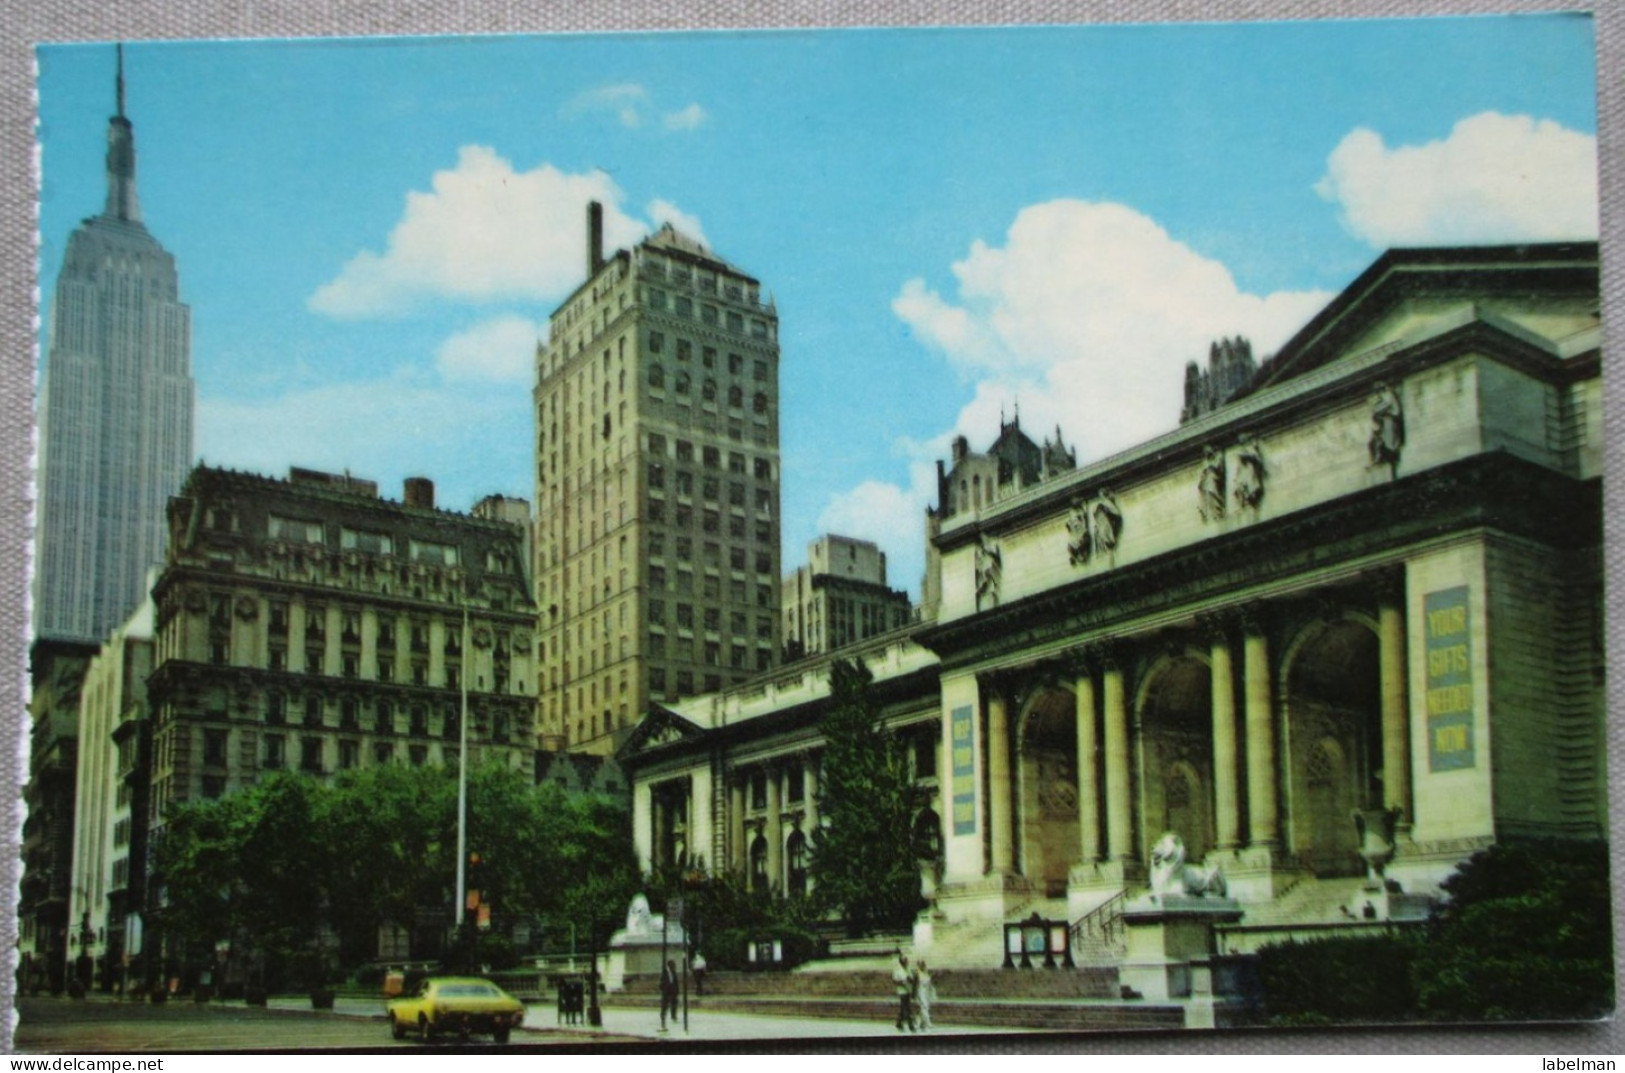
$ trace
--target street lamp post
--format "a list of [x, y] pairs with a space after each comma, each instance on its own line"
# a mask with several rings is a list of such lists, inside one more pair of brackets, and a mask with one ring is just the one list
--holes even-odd
[[467, 924], [466, 916], [467, 910], [466, 872], [467, 862], [467, 762], [468, 740], [468, 655], [470, 644], [469, 613], [465, 591], [463, 614], [460, 674], [460, 700], [458, 780], [456, 903], [456, 919], [458, 942], [465, 942]]

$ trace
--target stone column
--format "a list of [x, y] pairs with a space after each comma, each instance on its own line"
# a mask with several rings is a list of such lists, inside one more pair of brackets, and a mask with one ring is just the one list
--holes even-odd
[[1110, 860], [1129, 860], [1135, 858], [1132, 846], [1131, 764], [1128, 719], [1123, 672], [1115, 656], [1109, 656], [1103, 664], [1102, 684], [1104, 719], [1104, 762], [1106, 795], [1107, 855]]
[[992, 873], [1009, 875], [1014, 871], [1012, 798], [1008, 701], [1003, 683], [991, 682], [987, 685], [988, 738], [986, 751], [989, 776], [989, 840]]
[[1240, 845], [1237, 774], [1238, 748], [1231, 648], [1225, 622], [1214, 617], [1205, 623], [1209, 642], [1216, 848], [1229, 851]]
[[1408, 709], [1404, 617], [1404, 587], [1402, 575], [1383, 587], [1378, 608], [1379, 686], [1380, 690], [1384, 807], [1401, 810], [1401, 824], [1407, 828], [1411, 822]]
[[816, 754], [807, 754], [803, 760], [804, 796], [804, 822], [803, 831], [810, 843], [815, 840], [819, 829], [819, 818], [817, 802], [818, 782], [818, 758]]
[[1087, 865], [1095, 864], [1101, 857], [1097, 753], [1096, 702], [1093, 668], [1085, 663], [1076, 668], [1075, 688], [1076, 706], [1077, 784], [1079, 808], [1080, 862]]
[[730, 779], [728, 787], [727, 822], [727, 837], [728, 869], [741, 874], [748, 874], [748, 862], [745, 851], [745, 790], [741, 775], [736, 769]]
[[767, 845], [767, 877], [770, 890], [783, 890], [782, 857], [783, 844], [782, 835], [781, 788], [783, 772], [771, 765], [768, 769], [766, 827], [764, 833]]
[[1249, 846], [1274, 847], [1279, 840], [1277, 798], [1276, 746], [1269, 651], [1263, 624], [1255, 612], [1244, 619], [1244, 642], [1245, 712], [1249, 822]]
[[664, 829], [667, 819], [667, 810], [659, 790], [652, 788], [650, 799], [650, 829], [651, 833], [650, 852], [650, 860], [657, 868], [671, 863], [666, 860], [667, 846]]

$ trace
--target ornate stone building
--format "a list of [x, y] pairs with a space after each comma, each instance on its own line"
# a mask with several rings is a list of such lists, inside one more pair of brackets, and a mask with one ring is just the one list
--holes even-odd
[[381, 499], [373, 482], [294, 468], [286, 481], [199, 466], [170, 505], [170, 561], [153, 591], [156, 608], [154, 670], [147, 688], [153, 722], [152, 821], [156, 830], [171, 802], [226, 794], [284, 767], [321, 775], [376, 764], [438, 765], [456, 763], [463, 693], [468, 692], [470, 761], [495, 757], [529, 771], [534, 763], [534, 605], [526, 572], [525, 526], [507, 519], [515, 502], [493, 496], [468, 515], [436, 509], [430, 481], [409, 478], [402, 503]]
[[603, 255], [601, 206], [589, 206], [588, 279], [551, 316], [549, 341], [537, 354], [535, 575], [538, 593], [539, 718], [546, 746], [608, 754], [649, 704], [720, 689], [774, 666], [780, 647], [778, 372], [777, 311], [756, 280], [668, 225], [632, 249]]
[[[1221, 868], [1246, 911], [1240, 931], [1344, 921], [1372, 851], [1352, 817], [1379, 833], [1389, 878], [1408, 894], [1425, 895], [1475, 850], [1504, 839], [1599, 837], [1606, 824], [1601, 545], [1602, 412], [1597, 248], [1593, 243], [1394, 251], [1384, 255], [1295, 335], [1230, 402], [1138, 447], [966, 507], [946, 497], [929, 532], [941, 585], [936, 616], [871, 663], [893, 662], [898, 673], [877, 673], [893, 721], [934, 727], [943, 850], [931, 921], [915, 942], [953, 936], [931, 959], [997, 965], [1003, 921], [1035, 911], [1082, 925], [1145, 886], [1150, 848], [1166, 830], [1181, 834], [1190, 857]], [[651, 864], [703, 845], [716, 868], [753, 870], [752, 832], [803, 828], [770, 791], [758, 816], [747, 803], [755, 766], [781, 771], [818, 753], [816, 685], [764, 679], [680, 714], [654, 710], [622, 758], [633, 774], [640, 855]]]
[[871, 542], [827, 534], [808, 544], [808, 563], [785, 576], [782, 587], [783, 631], [786, 661], [829, 652], [907, 626], [913, 612], [906, 592], [887, 587], [886, 554]]

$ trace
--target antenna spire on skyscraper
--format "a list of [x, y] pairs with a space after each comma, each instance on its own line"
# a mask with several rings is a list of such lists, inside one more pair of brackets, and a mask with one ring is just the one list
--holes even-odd
[[122, 42], [116, 44], [116, 113], [109, 121], [107, 162], [108, 194], [105, 214], [110, 217], [131, 222], [140, 222], [140, 214], [135, 182], [135, 152], [132, 126], [125, 114], [125, 87]]

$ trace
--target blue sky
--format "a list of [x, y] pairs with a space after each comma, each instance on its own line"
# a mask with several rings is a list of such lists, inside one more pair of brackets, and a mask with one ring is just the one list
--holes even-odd
[[[441, 505], [463, 510], [489, 491], [531, 498], [530, 352], [551, 311], [583, 275], [585, 201], [606, 201], [610, 242], [622, 245], [670, 219], [764, 282], [780, 308], [785, 566], [805, 561], [805, 543], [826, 530], [878, 540], [891, 556], [893, 584], [918, 593], [922, 510], [934, 494], [932, 466], [956, 431], [984, 448], [1016, 405], [1035, 439], [1059, 427], [1087, 462], [1177, 425], [1183, 366], [1217, 337], [1244, 333], [1267, 354], [1388, 246], [1596, 237], [1595, 46], [1587, 17], [1548, 15], [1360, 22], [569, 35], [548, 37], [131, 43], [125, 47], [128, 113], [135, 127], [142, 209], [149, 228], [176, 257], [193, 318], [200, 457], [277, 476], [296, 464], [372, 476], [393, 496], [408, 474], [435, 478]], [[103, 205], [106, 121], [113, 108], [114, 49], [108, 44], [40, 48], [41, 274], [46, 304], [69, 231]]]

